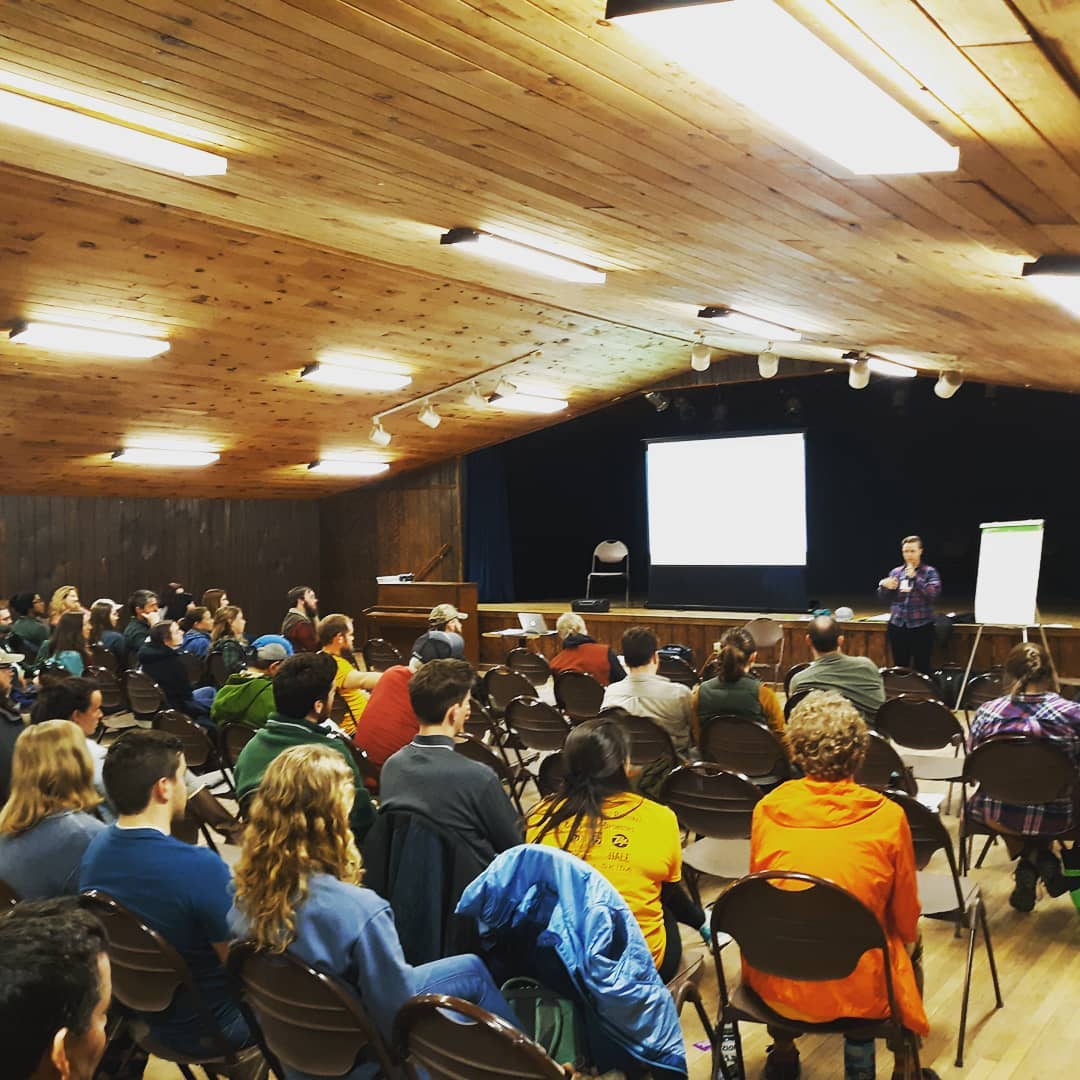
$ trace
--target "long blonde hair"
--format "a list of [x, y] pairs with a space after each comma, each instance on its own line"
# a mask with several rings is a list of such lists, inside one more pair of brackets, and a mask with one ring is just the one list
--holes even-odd
[[265, 773], [254, 799], [240, 857], [234, 871], [235, 904], [250, 922], [250, 935], [261, 948], [282, 953], [295, 938], [295, 912], [308, 896], [310, 874], [326, 873], [350, 884], [360, 884], [363, 866], [348, 820], [355, 793], [353, 773], [341, 754], [326, 746], [309, 745], [291, 748], [276, 757]]
[[55, 719], [30, 726], [16, 740], [13, 753], [10, 797], [0, 813], [0, 835], [16, 834], [31, 828], [47, 817], [62, 811], [74, 810], [91, 811], [103, 801], [94, 787], [94, 768], [82, 730], [69, 720]]
[[72, 592], [78, 592], [77, 587], [73, 585], [62, 585], [55, 590], [50, 599], [48, 611], [50, 622], [55, 622], [67, 609], [65, 605], [67, 596]]

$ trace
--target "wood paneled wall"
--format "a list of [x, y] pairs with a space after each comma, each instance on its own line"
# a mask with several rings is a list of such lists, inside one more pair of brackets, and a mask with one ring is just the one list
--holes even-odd
[[0, 495], [0, 597], [36, 588], [47, 600], [55, 586], [74, 583], [86, 605], [102, 595], [122, 601], [137, 587], [159, 589], [170, 580], [180, 581], [197, 597], [208, 587], [226, 587], [230, 598], [244, 608], [250, 633], [276, 632], [287, 605], [286, 594], [291, 586], [308, 581], [316, 587], [321, 583], [317, 503], [296, 500], [170, 499]]
[[461, 460], [454, 459], [410, 473], [381, 484], [321, 500], [318, 505], [321, 525], [323, 577], [320, 608], [322, 612], [341, 611], [356, 615], [375, 602], [377, 575], [419, 570], [445, 543], [452, 545], [449, 554], [431, 574], [431, 580], [456, 581], [462, 579], [463, 555]]

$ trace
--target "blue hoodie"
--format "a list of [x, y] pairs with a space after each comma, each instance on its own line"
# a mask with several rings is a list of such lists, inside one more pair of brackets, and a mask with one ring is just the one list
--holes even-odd
[[638, 1061], [686, 1076], [687, 1070], [682, 1032], [672, 996], [659, 977], [652, 955], [625, 900], [598, 871], [571, 854], [548, 846], [520, 845], [500, 854], [464, 891], [456, 913], [476, 918], [483, 942], [492, 944], [497, 930], [539, 928], [538, 946], [553, 947], [585, 1006], [589, 1024], [596, 1023], [604, 1033]]

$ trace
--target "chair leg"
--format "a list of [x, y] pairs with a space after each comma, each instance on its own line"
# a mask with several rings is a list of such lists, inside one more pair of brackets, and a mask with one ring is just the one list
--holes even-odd
[[978, 921], [973, 912], [970, 922], [967, 953], [961, 1007], [960, 1023], [958, 1033], [957, 1052], [955, 1062], [957, 1068], [962, 1067], [964, 1046], [966, 1031], [967, 1014], [969, 1002], [976, 933], [978, 928]]
[[997, 835], [990, 835], [987, 840], [978, 859], [975, 864], [975, 869], [980, 869], [987, 854], [991, 846], [997, 841]]
[[185, 1080], [195, 1080], [194, 1074], [193, 1074], [188, 1066], [184, 1064], [178, 1064], [178, 1068]]
[[978, 917], [982, 930], [988, 958], [996, 1000], [996, 1008], [1002, 1008], [1004, 1003], [1000, 990], [999, 981], [985, 907], [980, 898], [978, 905]]
[[199, 827], [208, 846], [215, 854], [219, 854], [217, 846], [213, 839], [208, 826], [204, 823]]

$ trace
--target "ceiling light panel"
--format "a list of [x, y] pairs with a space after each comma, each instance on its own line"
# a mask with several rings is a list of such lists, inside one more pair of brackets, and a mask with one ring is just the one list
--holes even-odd
[[370, 477], [380, 475], [388, 471], [390, 466], [387, 462], [357, 459], [324, 457], [308, 466], [310, 472], [327, 475], [347, 477]]
[[452, 245], [466, 251], [528, 271], [564, 281], [585, 284], [603, 284], [606, 280], [606, 274], [596, 269], [560, 256], [479, 230], [459, 227], [450, 230], [439, 239], [442, 245]]
[[342, 388], [373, 392], [386, 392], [399, 390], [409, 385], [412, 381], [411, 375], [405, 373], [378, 367], [365, 367], [358, 364], [321, 360], [305, 367], [301, 373], [301, 379], [306, 382]]
[[495, 407], [516, 412], [548, 415], [564, 410], [568, 407], [568, 400], [549, 397], [517, 391], [505, 396], [494, 396], [489, 403]]
[[800, 332], [773, 322], [724, 307], [707, 306], [698, 311], [698, 317], [709, 320], [712, 326], [730, 332], [747, 334], [757, 336], [772, 342], [798, 342], [802, 336]]
[[37, 322], [31, 322], [12, 330], [9, 336], [12, 343], [65, 353], [141, 359], [147, 359], [161, 354], [169, 350], [169, 342], [161, 339], [83, 327]]

